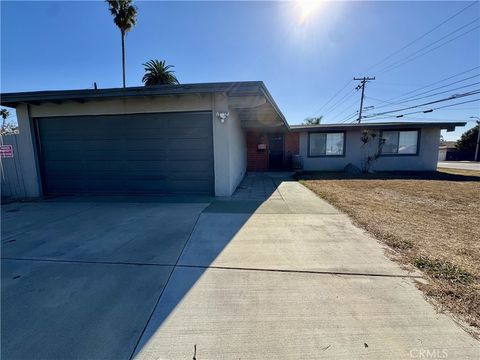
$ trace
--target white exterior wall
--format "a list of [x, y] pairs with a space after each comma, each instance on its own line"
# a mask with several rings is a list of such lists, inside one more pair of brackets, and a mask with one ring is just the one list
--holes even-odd
[[[246, 167], [246, 146], [243, 129], [241, 127], [240, 121], [235, 110], [228, 107], [228, 97], [224, 94], [216, 94], [213, 98], [213, 106], [215, 110], [213, 114], [214, 134], [215, 172], [215, 192], [216, 196], [228, 196], [232, 195], [238, 185], [245, 175]], [[228, 112], [231, 114], [223, 124], [216, 116], [216, 112]]]
[[[418, 155], [380, 156], [373, 166], [373, 170], [380, 171], [435, 171], [437, 167], [439, 142], [440, 140], [440, 129], [430, 128], [425, 128], [420, 130], [419, 146], [419, 151]], [[360, 168], [362, 158], [361, 149], [362, 145], [361, 138], [361, 130], [346, 131], [345, 140], [345, 156], [341, 157], [308, 157], [308, 133], [303, 131], [300, 135], [300, 153], [303, 158], [304, 170], [313, 171], [317, 170], [324, 171], [343, 171], [344, 167], [350, 162]], [[378, 136], [377, 140], [371, 145], [372, 153], [378, 148]]]
[[[212, 111], [215, 183], [215, 196], [230, 196], [233, 192], [245, 173], [246, 165], [246, 150], [243, 132], [235, 112], [228, 109], [228, 98], [226, 94], [207, 94], [205, 95], [186, 95], [106, 100], [88, 101], [84, 103], [66, 102], [60, 104], [46, 103], [39, 105], [28, 105], [22, 104], [17, 107], [17, 115], [20, 133], [17, 138], [19, 150], [16, 155], [21, 166], [21, 170], [24, 180], [24, 192], [21, 197], [30, 198], [42, 196], [41, 179], [33, 131], [33, 118], [43, 117], [92, 115], [132, 114], [141, 113], [200, 111]], [[214, 115], [218, 112], [230, 112], [232, 121], [228, 121], [223, 124]]]
[[247, 152], [245, 134], [241, 127], [241, 123], [236, 111], [237, 110], [231, 109], [229, 111], [230, 115], [228, 120], [229, 124], [230, 134], [229, 148], [230, 160], [229, 162], [230, 166], [230, 194], [232, 194], [245, 176], [247, 163]]

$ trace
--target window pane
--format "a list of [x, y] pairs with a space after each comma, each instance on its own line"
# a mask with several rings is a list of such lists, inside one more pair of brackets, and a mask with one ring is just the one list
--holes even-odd
[[384, 144], [382, 148], [381, 152], [385, 154], [394, 154], [398, 153], [398, 146], [399, 132], [397, 131], [384, 131], [382, 134], [382, 139], [384, 140]]
[[415, 154], [417, 151], [417, 146], [418, 132], [416, 131], [401, 131], [399, 135], [398, 153], [401, 154]]
[[326, 148], [326, 155], [343, 155], [344, 138], [344, 134], [342, 133], [328, 133], [327, 135]]
[[326, 151], [326, 134], [322, 133], [311, 133], [310, 136], [310, 156], [316, 156], [325, 155]]
[[310, 143], [309, 156], [326, 156], [330, 155], [334, 156], [343, 155], [344, 143], [344, 133], [310, 133]]

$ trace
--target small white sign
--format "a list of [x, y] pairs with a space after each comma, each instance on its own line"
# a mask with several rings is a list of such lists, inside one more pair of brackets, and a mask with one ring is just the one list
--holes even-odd
[[0, 158], [13, 158], [13, 149], [12, 145], [0, 145]]

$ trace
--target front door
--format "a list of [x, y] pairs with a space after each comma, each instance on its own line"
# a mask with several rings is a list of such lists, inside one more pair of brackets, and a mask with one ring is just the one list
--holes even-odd
[[283, 156], [284, 142], [284, 138], [283, 134], [269, 134], [269, 169], [276, 170], [282, 169], [283, 165]]

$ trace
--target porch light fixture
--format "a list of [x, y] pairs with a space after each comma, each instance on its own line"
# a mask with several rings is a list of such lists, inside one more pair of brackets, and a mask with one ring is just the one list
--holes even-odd
[[216, 115], [218, 119], [219, 119], [221, 123], [223, 123], [227, 120], [229, 116], [229, 112], [217, 112]]

